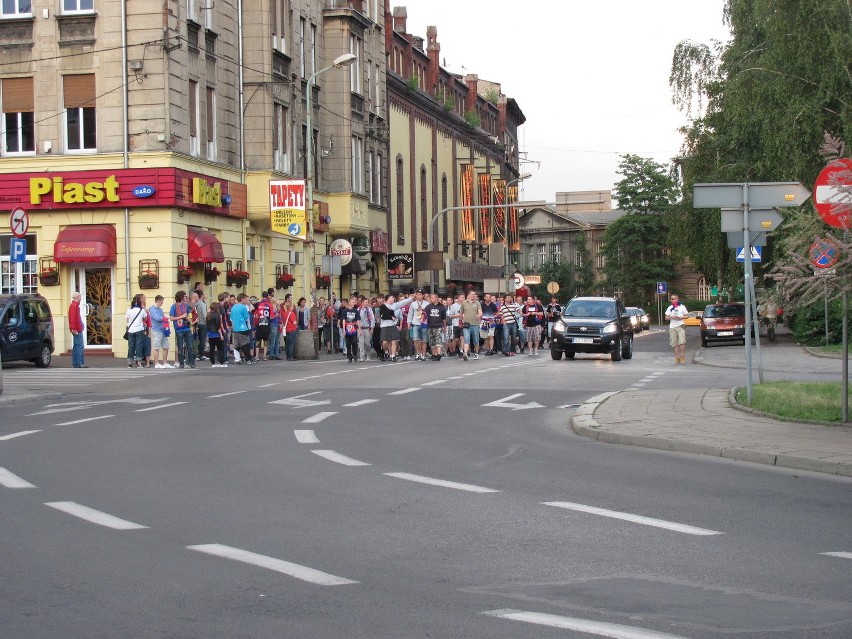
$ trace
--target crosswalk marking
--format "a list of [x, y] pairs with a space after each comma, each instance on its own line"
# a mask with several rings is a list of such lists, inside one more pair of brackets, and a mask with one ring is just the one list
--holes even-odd
[[8, 388], [20, 388], [39, 389], [58, 386], [71, 387], [88, 386], [94, 384], [135, 379], [142, 377], [165, 375], [180, 372], [180, 369], [159, 369], [97, 368], [77, 369], [50, 368], [46, 369], [4, 369], [4, 385]]
[[360, 400], [342, 405], [345, 407], [356, 407], [373, 403], [380, 401], [376, 399], [362, 399], [364, 400]]
[[171, 403], [158, 405], [140, 409], [136, 409], [135, 413], [136, 412], [143, 412], [157, 410], [165, 408], [168, 408], [180, 405], [186, 404], [186, 401], [179, 401], [177, 402], [173, 402]]
[[401, 395], [411, 393], [420, 390], [420, 388], [416, 387], [411, 387], [413, 388], [408, 388], [397, 391], [387, 393], [389, 394], [387, 395]]
[[145, 529], [149, 527], [143, 525], [137, 524], [91, 508], [82, 505], [75, 502], [65, 501], [61, 502], [46, 502], [45, 505], [95, 524], [118, 530]]
[[312, 444], [313, 443], [320, 443], [320, 441], [315, 434], [315, 431], [311, 430], [294, 430], [294, 434], [296, 438], [298, 443]]

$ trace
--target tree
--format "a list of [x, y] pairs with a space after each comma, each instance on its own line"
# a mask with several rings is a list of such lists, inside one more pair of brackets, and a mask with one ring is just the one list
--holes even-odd
[[615, 184], [614, 193], [620, 209], [636, 214], [660, 214], [668, 211], [676, 199], [677, 195], [676, 183], [665, 166], [647, 158], [643, 158], [636, 155], [627, 154], [623, 155], [618, 167], [618, 173], [624, 177]]
[[566, 299], [571, 297], [575, 288], [575, 277], [574, 270], [570, 264], [558, 261], [552, 258], [541, 265], [538, 270], [541, 277], [542, 284], [531, 286], [531, 292], [543, 300], [549, 300], [549, 294], [547, 291], [547, 284], [552, 281], [556, 282], [560, 287], [557, 296], [562, 299]]
[[[587, 246], [585, 234], [579, 234], [576, 249], [576, 257], [578, 265], [575, 269], [575, 280], [577, 289], [583, 294], [590, 294], [594, 285], [594, 272], [592, 268], [591, 254]], [[573, 296], [574, 290], [569, 294]]]

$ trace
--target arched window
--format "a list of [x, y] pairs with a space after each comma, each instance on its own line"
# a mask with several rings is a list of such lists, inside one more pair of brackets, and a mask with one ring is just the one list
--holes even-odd
[[405, 232], [404, 223], [404, 164], [402, 156], [398, 154], [396, 164], [396, 222], [397, 226], [396, 245], [404, 245], [404, 236]]
[[707, 301], [711, 299], [710, 287], [707, 283], [706, 277], [701, 277], [698, 281], [698, 295], [700, 300]]

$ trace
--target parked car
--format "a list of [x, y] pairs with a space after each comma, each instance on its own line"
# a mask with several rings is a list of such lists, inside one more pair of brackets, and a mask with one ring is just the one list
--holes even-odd
[[568, 359], [575, 357], [575, 353], [609, 353], [613, 362], [632, 358], [634, 332], [629, 314], [620, 299], [601, 297], [578, 297], [571, 300], [566, 306], [560, 319], [555, 322], [551, 339], [551, 355], [554, 360], [562, 359], [563, 352]]
[[30, 360], [39, 367], [46, 367], [50, 365], [55, 345], [54, 334], [54, 324], [50, 308], [46, 299], [39, 294], [14, 294], [12, 295], [0, 295], [0, 358], [4, 362], [19, 360]]
[[684, 326], [700, 326], [703, 315], [703, 311], [690, 311], [684, 321]]
[[627, 307], [626, 310], [631, 316], [631, 323], [635, 333], [640, 333], [641, 331], [649, 328], [649, 318], [642, 308], [635, 307]]
[[704, 310], [700, 325], [700, 329], [702, 346], [707, 346], [711, 342], [745, 342], [745, 305], [739, 301], [733, 303], [721, 303], [708, 305]]

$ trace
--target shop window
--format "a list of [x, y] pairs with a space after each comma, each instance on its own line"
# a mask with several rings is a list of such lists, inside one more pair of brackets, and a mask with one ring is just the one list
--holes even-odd
[[9, 78], [0, 80], [0, 111], [2, 115], [3, 128], [0, 134], [2, 138], [2, 155], [33, 154], [35, 150], [33, 77]]
[[97, 151], [96, 136], [96, 105], [95, 74], [90, 74], [64, 75], [63, 89], [66, 118], [65, 126], [66, 152], [93, 152]]

